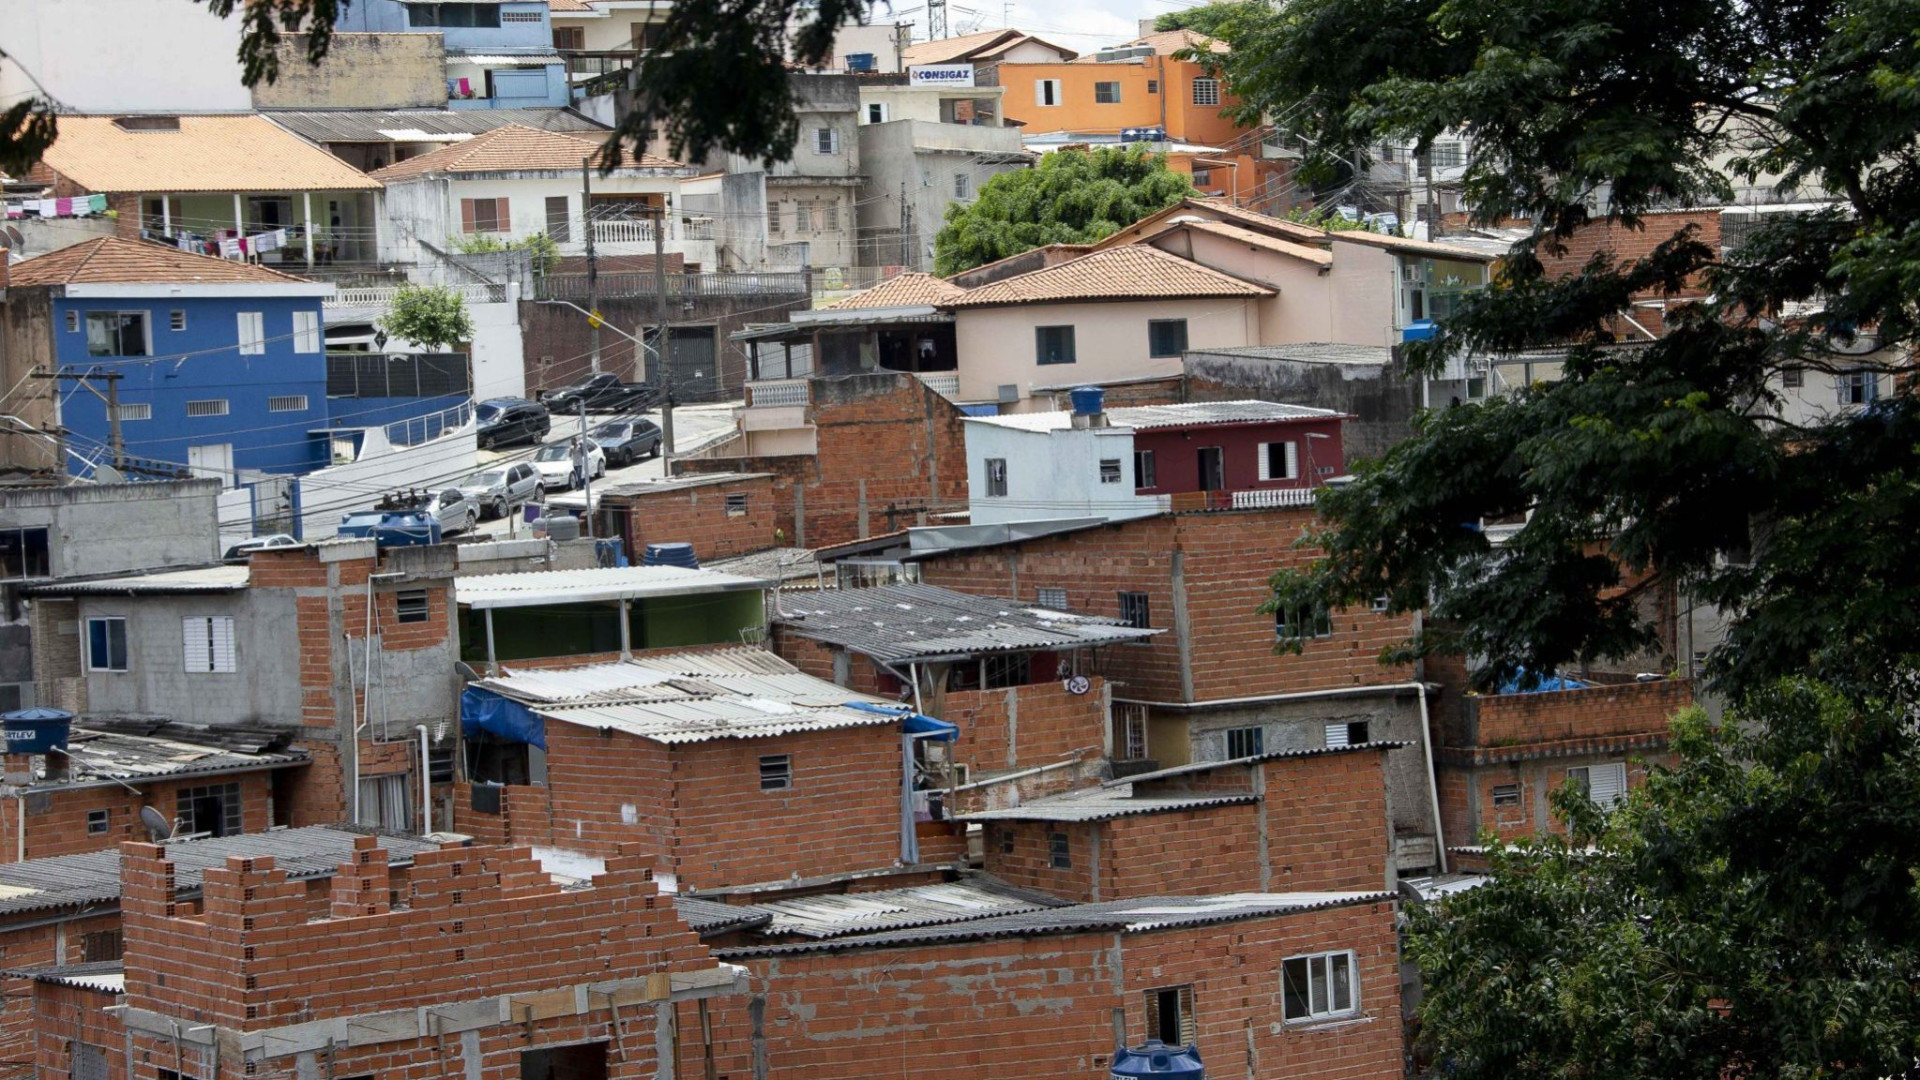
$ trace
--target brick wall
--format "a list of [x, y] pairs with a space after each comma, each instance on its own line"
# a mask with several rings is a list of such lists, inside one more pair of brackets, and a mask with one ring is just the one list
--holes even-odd
[[[170, 821], [177, 816], [179, 791], [198, 786], [232, 783], [240, 784], [242, 832], [261, 831], [276, 824], [272, 803], [273, 775], [270, 770], [167, 781], [139, 782], [140, 795], [119, 786], [94, 786], [46, 792], [47, 809], [36, 811], [34, 797], [29, 797], [25, 822], [26, 859], [114, 849], [120, 842], [147, 837], [138, 815], [142, 806], [152, 806]], [[24, 857], [16, 850], [19, 837], [17, 817], [21, 809], [21, 799], [0, 799], [0, 858], [11, 863]], [[89, 833], [88, 816], [99, 809], [107, 811], [108, 827], [104, 833]]]
[[101, 1049], [110, 1079], [125, 1077], [124, 1035], [120, 1023], [103, 1009], [115, 1004], [112, 992], [22, 980], [18, 986], [19, 998], [9, 994], [9, 1012], [17, 1012], [32, 1021], [33, 1032], [19, 1046], [7, 1046], [6, 1064], [24, 1059], [30, 1065], [25, 1069], [0, 1065], [6, 1076], [33, 1076], [40, 1080], [73, 1080], [74, 1042]]
[[[1074, 823], [1019, 821], [989, 821], [983, 829], [984, 869], [1013, 885], [1036, 890], [1070, 900], [1084, 901], [1092, 899], [1095, 879], [1094, 838], [1098, 823]], [[1055, 868], [1051, 863], [1049, 836], [1058, 833], [1068, 837], [1069, 867]]]
[[959, 727], [960, 732], [954, 748], [955, 760], [970, 765], [976, 778], [993, 772], [1018, 770], [1061, 761], [1081, 751], [1098, 757], [1107, 743], [1108, 701], [1105, 679], [1092, 677], [1092, 688], [1084, 695], [1071, 694], [1060, 680], [1051, 680], [1014, 687], [976, 691], [950, 691], [941, 696], [937, 717]]
[[1669, 679], [1538, 693], [1471, 696], [1463, 702], [1466, 724], [1462, 734], [1471, 741], [1460, 745], [1508, 747], [1578, 741], [1619, 735], [1666, 734], [1673, 715], [1693, 702], [1691, 685], [1687, 680]]
[[[755, 476], [689, 488], [606, 497], [605, 508], [617, 513], [626, 550], [636, 559], [649, 543], [691, 543], [698, 559], [709, 561], [760, 551], [787, 543], [794, 535], [791, 495], [777, 498], [771, 476]], [[744, 497], [745, 510], [728, 510], [729, 497]]]
[[1261, 806], [1252, 802], [1119, 818], [1104, 823], [1101, 847], [1101, 900], [1164, 895], [1196, 895], [1262, 891], [1257, 842]]
[[1276, 759], [1262, 764], [1267, 840], [1271, 872], [1269, 889], [1276, 892], [1390, 888], [1389, 867], [1393, 841], [1389, 815], [1386, 750], [1360, 750], [1351, 752]]
[[[1644, 786], [1649, 766], [1670, 764], [1673, 756], [1662, 748], [1642, 750], [1588, 751], [1537, 758], [1498, 761], [1471, 766], [1442, 764], [1438, 776], [1447, 843], [1456, 846], [1478, 844], [1490, 835], [1509, 843], [1532, 835], [1564, 832], [1564, 825], [1554, 814], [1551, 803], [1552, 793], [1569, 783], [1569, 769], [1623, 763], [1629, 790]], [[1518, 801], [1497, 802], [1495, 789], [1504, 789]]]
[[87, 711], [88, 701], [82, 668], [77, 601], [48, 597], [35, 599], [29, 610], [36, 701], [42, 705], [81, 714]]
[[[117, 912], [17, 928], [0, 927], [0, 953], [10, 968], [49, 966], [82, 962], [84, 937], [89, 933], [117, 930], [120, 924]], [[0, 978], [0, 1000], [6, 1003], [0, 1010], [0, 1076], [21, 1077], [32, 1076], [32, 1071], [12, 1064], [33, 1061], [35, 1033], [42, 1021], [28, 1004], [33, 983], [24, 979]]]

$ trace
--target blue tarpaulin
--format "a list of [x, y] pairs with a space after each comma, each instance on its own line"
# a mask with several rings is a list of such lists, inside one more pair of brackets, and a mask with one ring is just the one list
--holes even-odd
[[958, 731], [957, 726], [913, 711], [902, 706], [884, 706], [866, 702], [846, 702], [845, 707], [878, 714], [899, 716], [902, 721], [902, 730], [904, 734], [934, 738], [949, 741], [957, 741]]
[[1501, 684], [1497, 692], [1502, 695], [1526, 693], [1539, 693], [1588, 688], [1589, 684], [1579, 680], [1555, 674], [1541, 675], [1533, 686], [1522, 688], [1529, 674], [1524, 668], [1518, 670], [1514, 676]]
[[485, 733], [507, 741], [528, 744], [546, 750], [543, 721], [524, 705], [487, 690], [470, 686], [461, 694], [461, 719], [463, 736], [472, 736]]

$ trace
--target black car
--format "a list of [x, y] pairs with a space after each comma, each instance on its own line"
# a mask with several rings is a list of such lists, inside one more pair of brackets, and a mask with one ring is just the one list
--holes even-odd
[[587, 412], [628, 412], [644, 408], [653, 400], [652, 388], [646, 384], [626, 383], [613, 373], [601, 372], [573, 385], [543, 394], [542, 402], [554, 413], [574, 413], [583, 402]]
[[478, 446], [483, 449], [537, 442], [549, 433], [551, 422], [548, 409], [539, 403], [515, 398], [503, 398], [481, 402], [476, 409]]
[[609, 468], [625, 467], [643, 458], [659, 456], [662, 445], [662, 431], [653, 421], [643, 419], [610, 421], [594, 429], [590, 436], [605, 452]]

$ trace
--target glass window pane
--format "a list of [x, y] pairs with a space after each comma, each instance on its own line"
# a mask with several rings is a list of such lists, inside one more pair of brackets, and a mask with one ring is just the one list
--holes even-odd
[[1323, 958], [1316, 958], [1309, 965], [1310, 989], [1310, 1012], [1317, 1015], [1328, 1011], [1328, 990], [1327, 977]]
[[1348, 954], [1340, 953], [1328, 958], [1332, 976], [1331, 1004], [1334, 1011], [1343, 1011], [1352, 1009], [1351, 958]]
[[1289, 1020], [1305, 1018], [1308, 1014], [1308, 970], [1310, 962], [1306, 957], [1286, 960], [1283, 964], [1283, 986], [1284, 1018]]

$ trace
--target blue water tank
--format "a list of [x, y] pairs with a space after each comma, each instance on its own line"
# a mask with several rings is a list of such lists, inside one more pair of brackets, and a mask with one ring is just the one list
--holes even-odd
[[44, 754], [57, 749], [64, 749], [68, 742], [73, 714], [57, 709], [38, 707], [0, 714], [0, 725], [4, 730], [6, 752], [17, 754]]
[[1437, 325], [1431, 320], [1417, 320], [1408, 324], [1403, 330], [1403, 342], [1420, 341], [1429, 340], [1437, 334]]
[[1172, 1078], [1172, 1080], [1204, 1080], [1205, 1071], [1196, 1047], [1169, 1046], [1156, 1039], [1151, 1039], [1138, 1048], [1121, 1048], [1117, 1050], [1111, 1069], [1111, 1080], [1131, 1080], [1136, 1077]]
[[700, 568], [691, 543], [679, 543], [648, 544], [643, 552], [642, 565], [655, 566], [674, 566], [692, 569]]
[[851, 53], [846, 55], [846, 67], [849, 72], [860, 73], [870, 73], [876, 70], [875, 53]]
[[1104, 388], [1092, 386], [1083, 386], [1072, 389], [1069, 393], [1074, 415], [1100, 415], [1104, 409]]

